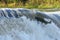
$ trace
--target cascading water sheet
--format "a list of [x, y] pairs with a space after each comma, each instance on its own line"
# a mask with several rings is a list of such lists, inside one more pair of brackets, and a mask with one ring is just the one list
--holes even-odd
[[[21, 12], [16, 12], [17, 11], [17, 8], [16, 11], [13, 12], [13, 11], [6, 11], [6, 9], [2, 9], [1, 11], [3, 12], [0, 12], [0, 40], [60, 40], [60, 30], [58, 27], [53, 21], [51, 23], [45, 24], [41, 22], [34, 19], [34, 20], [32, 20], [30, 19], [31, 16], [30, 16], [27, 18], [27, 15], [26, 14], [24, 14], [24, 11], [23, 14], [21, 14]], [[11, 9], [8, 9], [8, 10], [11, 10]], [[24, 9], [21, 9], [21, 10], [24, 10]], [[34, 13], [36, 13], [34, 12]], [[8, 13], [10, 13], [8, 14]], [[15, 10], [15, 9], [14, 9]], [[32, 13], [32, 12], [31, 12]], [[20, 14], [21, 14], [21, 15]], [[18, 15], [18, 16], [17, 16]], [[21, 16], [22, 15], [22, 16]]]

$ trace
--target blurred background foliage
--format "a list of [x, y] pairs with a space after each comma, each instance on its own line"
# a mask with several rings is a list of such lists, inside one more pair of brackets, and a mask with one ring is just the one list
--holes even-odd
[[13, 8], [23, 8], [21, 7], [26, 8], [36, 8], [40, 9], [44, 9], [48, 8], [46, 9], [53, 8], [60, 8], [60, 0], [0, 0], [0, 7], [6, 8], [4, 7]]

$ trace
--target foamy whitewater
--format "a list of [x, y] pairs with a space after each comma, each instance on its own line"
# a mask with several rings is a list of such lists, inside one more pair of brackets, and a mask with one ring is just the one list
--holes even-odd
[[[26, 19], [28, 18], [25, 16], [21, 16], [20, 18], [16, 18], [12, 17], [13, 18], [0, 17], [0, 40], [60, 40], [60, 29], [53, 21], [49, 24], [45, 24], [37, 21], [35, 20], [30, 20], [30, 18]], [[49, 12], [44, 12], [47, 13]], [[52, 13], [51, 11], [50, 13]], [[57, 11], [57, 13], [58, 13], [58, 12]]]

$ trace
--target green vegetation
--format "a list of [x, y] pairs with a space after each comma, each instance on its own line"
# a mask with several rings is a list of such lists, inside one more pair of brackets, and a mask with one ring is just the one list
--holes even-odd
[[4, 7], [13, 8], [23, 8], [21, 7], [28, 8], [36, 8], [40, 9], [44, 8], [42, 9], [51, 8], [60, 8], [60, 0], [0, 0], [0, 7], [6, 8]]

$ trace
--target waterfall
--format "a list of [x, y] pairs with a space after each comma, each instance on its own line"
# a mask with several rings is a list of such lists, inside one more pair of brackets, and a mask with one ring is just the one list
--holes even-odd
[[[56, 11], [58, 12], [46, 12], [44, 13], [48, 15], [53, 22], [60, 28], [60, 11]], [[47, 14], [47, 13], [48, 13], [49, 14]]]
[[[60, 40], [60, 28], [59, 28], [60, 21], [59, 20], [60, 20], [60, 16], [58, 14], [57, 15], [52, 13], [51, 11], [50, 13], [52, 13], [52, 14], [46, 14], [50, 12], [41, 12], [37, 10], [25, 9], [24, 8], [2, 8], [0, 9], [0, 40]], [[45, 24], [45, 22], [50, 22], [50, 23]], [[38, 19], [36, 19], [36, 16]], [[41, 20], [41, 19], [43, 19]], [[38, 21], [38, 20], [40, 20]], [[43, 21], [42, 21], [43, 20]], [[50, 21], [51, 21], [51, 22]]]

